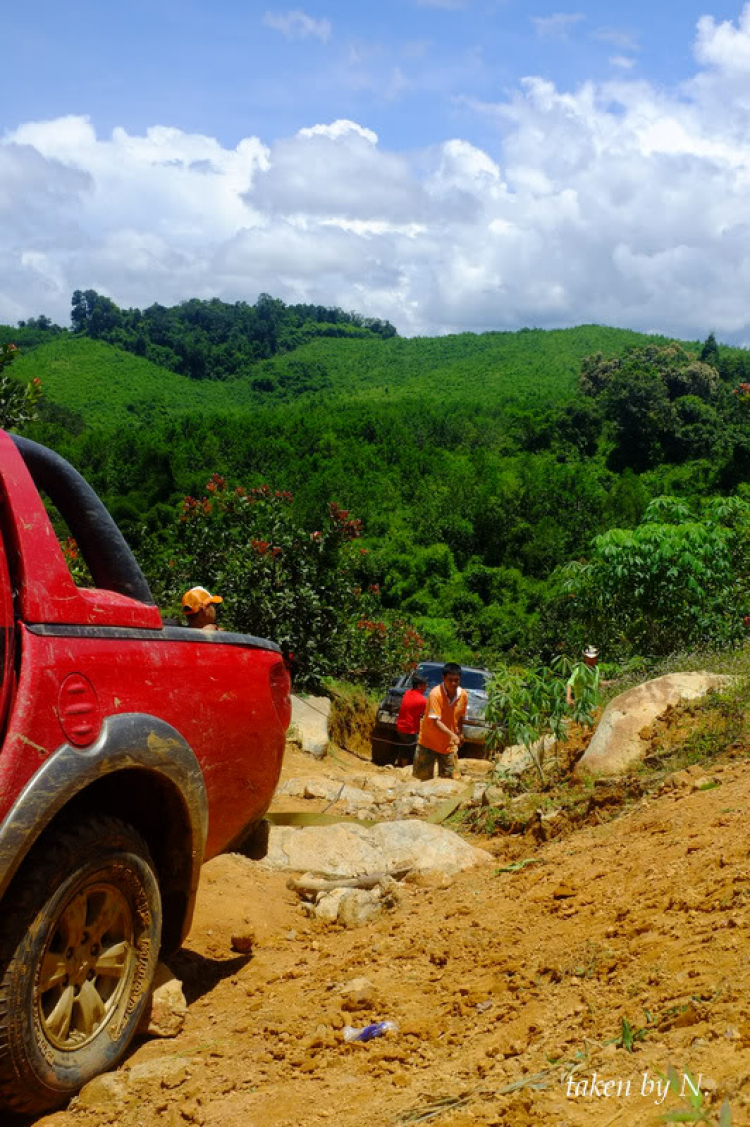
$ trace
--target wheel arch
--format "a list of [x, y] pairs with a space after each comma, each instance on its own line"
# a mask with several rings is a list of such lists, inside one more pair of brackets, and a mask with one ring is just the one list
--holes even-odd
[[208, 828], [208, 811], [203, 775], [194, 753], [181, 735], [163, 721], [141, 714], [124, 714], [106, 719], [99, 737], [90, 748], [82, 749], [66, 744], [57, 749], [29, 781], [0, 827], [0, 900], [20, 876], [32, 850], [60, 828], [61, 824], [95, 814], [108, 814], [129, 822], [144, 838], [154, 859], [163, 905], [162, 951], [167, 954], [177, 949], [188, 932], [191, 922]]

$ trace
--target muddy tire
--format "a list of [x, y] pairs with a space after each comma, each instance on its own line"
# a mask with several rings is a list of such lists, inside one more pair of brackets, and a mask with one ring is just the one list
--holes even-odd
[[3, 906], [0, 924], [0, 1107], [32, 1115], [61, 1105], [94, 1076], [112, 1067], [123, 1057], [147, 1002], [157, 962], [161, 935], [161, 901], [154, 865], [145, 842], [132, 827], [116, 818], [91, 818], [48, 837], [32, 851]]

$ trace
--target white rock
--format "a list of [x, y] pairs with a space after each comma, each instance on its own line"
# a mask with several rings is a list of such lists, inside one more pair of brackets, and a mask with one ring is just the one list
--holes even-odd
[[364, 790], [335, 779], [320, 776], [314, 777], [289, 779], [280, 786], [277, 793], [283, 795], [291, 797], [302, 797], [308, 799], [320, 799], [330, 802], [340, 801], [352, 804], [369, 804], [372, 798], [371, 794]]
[[644, 758], [650, 744], [640, 735], [667, 711], [682, 701], [697, 699], [711, 690], [724, 688], [732, 681], [731, 677], [701, 672], [668, 674], [635, 687], [616, 697], [607, 705], [587, 750], [576, 766], [575, 775], [621, 775]]
[[[504, 774], [519, 775], [535, 765], [533, 756], [524, 745], [512, 745], [504, 750], [497, 761], [497, 770], [500, 777]], [[533, 755], [544, 757], [554, 746], [555, 740], [551, 737], [545, 737], [532, 745]]]
[[335, 922], [338, 917], [341, 901], [347, 890], [345, 889], [335, 889], [330, 891], [319, 894], [316, 901], [315, 916], [319, 919], [325, 922]]
[[353, 806], [362, 805], [364, 802], [368, 804], [372, 802], [372, 795], [365, 791], [353, 786], [346, 785], [341, 793], [340, 801], [345, 802]]
[[368, 890], [358, 889], [346, 890], [340, 901], [338, 912], [338, 922], [349, 928], [360, 926], [378, 917], [382, 912], [382, 905], [380, 901], [380, 893], [378, 889]]
[[328, 745], [328, 720], [330, 713], [330, 699], [326, 697], [309, 697], [301, 698], [292, 694], [291, 699], [292, 708], [290, 729], [287, 737], [300, 743], [301, 749], [317, 758], [325, 757]]
[[488, 785], [484, 790], [481, 800], [482, 806], [497, 806], [502, 804], [505, 794], [504, 790], [500, 786], [494, 785]]
[[304, 794], [305, 784], [306, 780], [297, 778], [291, 778], [282, 783], [277, 789], [277, 794], [293, 797], [300, 797]]
[[310, 799], [323, 799], [332, 802], [343, 789], [343, 784], [339, 783], [337, 787], [331, 780], [323, 778], [306, 780], [302, 797]]
[[367, 776], [362, 779], [353, 780], [357, 785], [361, 786], [375, 794], [381, 792], [385, 794], [391, 792], [395, 792], [401, 789], [401, 781], [390, 774], [388, 775], [377, 775]]
[[267, 856], [259, 864], [270, 869], [314, 872], [334, 876], [356, 876], [370, 873], [409, 870], [446, 872], [451, 874], [474, 866], [494, 862], [490, 854], [467, 843], [459, 836], [446, 828], [415, 820], [380, 822], [369, 829], [348, 822], [324, 827], [315, 826], [305, 827], [271, 826], [269, 835]]
[[415, 780], [409, 788], [410, 793], [422, 797], [441, 801], [447, 798], [456, 796], [466, 790], [467, 784], [456, 779], [438, 778], [423, 781]]

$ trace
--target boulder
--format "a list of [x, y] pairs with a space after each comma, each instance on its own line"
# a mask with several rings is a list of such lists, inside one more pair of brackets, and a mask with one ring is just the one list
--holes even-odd
[[700, 698], [710, 691], [723, 688], [732, 681], [731, 677], [703, 672], [669, 674], [630, 689], [611, 700], [605, 709], [586, 752], [576, 765], [575, 774], [579, 777], [590, 775], [610, 776], [624, 774], [644, 758], [649, 749], [648, 730], [652, 724], [680, 702]]
[[330, 713], [330, 699], [326, 697], [301, 697], [291, 695], [291, 722], [288, 738], [299, 743], [302, 749], [316, 758], [323, 758], [326, 754], [329, 740], [328, 733], [328, 721]]
[[367, 828], [351, 823], [328, 826], [293, 827], [275, 826], [270, 827], [267, 856], [259, 864], [271, 869], [303, 872], [310, 871], [328, 876], [343, 876], [350, 877], [373, 873], [412, 870], [452, 874], [493, 860], [490, 854], [465, 842], [461, 837], [444, 827], [410, 819], [383, 823]]

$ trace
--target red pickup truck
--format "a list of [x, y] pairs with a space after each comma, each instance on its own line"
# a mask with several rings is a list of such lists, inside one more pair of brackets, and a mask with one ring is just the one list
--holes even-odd
[[[158, 957], [177, 950], [189, 930], [201, 864], [240, 840], [265, 814], [279, 777], [290, 712], [289, 678], [277, 645], [248, 635], [165, 626], [142, 572], [98, 496], [69, 464], [42, 445], [0, 432], [0, 1107], [33, 1114], [63, 1103], [88, 1080], [122, 1058], [145, 1008]], [[88, 590], [74, 584], [40, 494], [45, 493], [69, 526], [96, 585]]]

